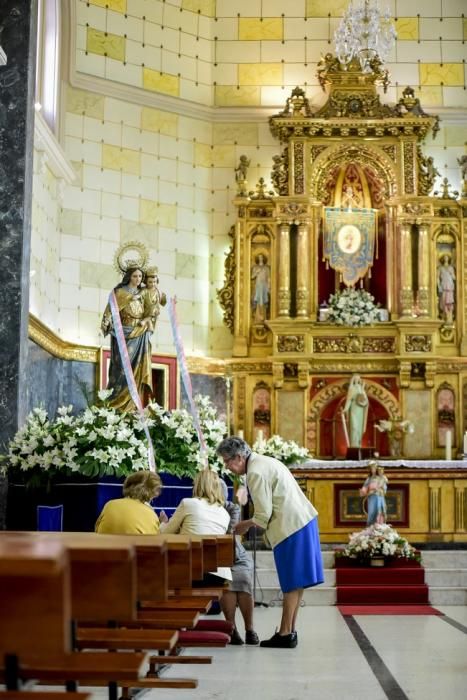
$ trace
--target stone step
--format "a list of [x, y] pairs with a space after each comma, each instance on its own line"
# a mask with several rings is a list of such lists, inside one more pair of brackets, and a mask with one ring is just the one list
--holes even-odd
[[[276, 588], [279, 587], [278, 577], [275, 569], [257, 569], [257, 586]], [[325, 580], [323, 585], [329, 587], [335, 587], [335, 569], [324, 569]]]
[[[325, 606], [331, 606], [336, 604], [336, 589], [332, 587], [326, 587], [323, 585], [304, 590], [303, 601], [304, 605]], [[282, 595], [279, 588], [271, 587], [256, 590], [256, 601], [267, 603], [271, 607], [282, 605]]]
[[447, 587], [436, 587], [429, 586], [429, 598], [431, 605], [435, 606], [440, 605], [467, 605], [467, 588]]
[[446, 569], [425, 569], [425, 582], [431, 587], [462, 587], [467, 589], [467, 569], [459, 569], [450, 568]]
[[450, 568], [457, 569], [467, 569], [467, 550], [426, 550], [422, 552], [422, 564], [427, 569], [446, 569]]

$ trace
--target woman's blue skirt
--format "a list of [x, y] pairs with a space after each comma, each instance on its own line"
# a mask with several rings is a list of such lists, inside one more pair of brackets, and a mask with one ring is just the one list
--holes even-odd
[[286, 593], [296, 589], [311, 587], [324, 582], [324, 577], [317, 518], [314, 518], [311, 522], [278, 544], [273, 550], [276, 567], [282, 592]]

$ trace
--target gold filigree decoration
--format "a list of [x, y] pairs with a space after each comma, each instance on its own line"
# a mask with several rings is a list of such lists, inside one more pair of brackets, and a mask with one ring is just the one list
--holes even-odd
[[256, 185], [256, 191], [250, 191], [248, 194], [251, 200], [268, 200], [275, 195], [274, 191], [267, 190], [267, 185], [265, 179], [262, 177], [260, 177]]
[[313, 343], [313, 350], [317, 353], [395, 353], [395, 339], [391, 337], [362, 337], [355, 334], [350, 334], [346, 337], [328, 337], [314, 338]]
[[432, 352], [432, 339], [430, 335], [407, 335], [405, 338], [405, 352]]
[[280, 114], [282, 116], [290, 116], [294, 118], [303, 117], [308, 117], [312, 115], [312, 113], [309, 102], [303, 89], [297, 86], [293, 89], [289, 98], [287, 98], [285, 107]]
[[307, 213], [307, 205], [292, 201], [288, 203], [279, 205], [279, 212], [280, 216], [285, 216], [294, 219], [296, 219]]
[[294, 188], [295, 194], [304, 194], [304, 146], [303, 142], [295, 142], [294, 145]]
[[245, 361], [241, 362], [236, 361], [232, 362], [229, 362], [229, 366], [231, 369], [232, 373], [265, 374], [271, 374], [271, 363], [260, 362], [256, 361], [249, 362]]
[[99, 348], [82, 346], [65, 341], [30, 313], [29, 317], [28, 334], [30, 339], [50, 354], [60, 359], [71, 361], [75, 361], [95, 363], [99, 362]]
[[414, 146], [412, 142], [403, 142], [403, 157], [404, 179], [404, 189], [405, 193], [410, 194], [414, 193], [415, 189], [414, 178]]
[[310, 153], [311, 161], [313, 162], [320, 154], [321, 153], [329, 147], [325, 145], [312, 145], [310, 149]]
[[286, 146], [281, 155], [273, 155], [273, 166], [271, 174], [271, 182], [277, 194], [281, 196], [287, 196], [289, 193], [288, 180], [289, 176], [288, 169], [288, 149]]
[[138, 268], [145, 273], [149, 257], [149, 252], [147, 248], [142, 242], [136, 241], [128, 241], [119, 246], [114, 256], [114, 267], [116, 270], [124, 275], [129, 268]]
[[430, 156], [428, 157], [424, 156], [420, 146], [417, 146], [418, 185], [418, 195], [425, 196], [429, 195], [434, 185], [436, 177], [441, 175], [434, 165], [434, 159]]
[[277, 349], [279, 353], [298, 352], [303, 352], [305, 348], [305, 343], [303, 335], [279, 335], [277, 338]]
[[384, 198], [390, 198], [391, 192], [396, 194], [397, 184], [397, 176], [395, 170], [395, 164], [380, 149], [361, 144], [338, 144], [327, 149], [325, 153], [320, 154], [314, 162], [310, 182], [310, 196], [319, 201], [325, 201], [329, 194], [329, 189], [332, 179], [337, 177], [339, 169], [351, 163], [358, 164], [364, 169], [365, 173], [370, 169], [374, 171], [374, 179], [380, 183]]
[[385, 144], [381, 145], [381, 150], [383, 150], [389, 157], [393, 162], [397, 162], [397, 155], [396, 146], [393, 144]]
[[441, 341], [444, 343], [450, 343], [454, 342], [455, 338], [455, 328], [453, 324], [443, 324], [439, 330]]
[[224, 264], [224, 283], [223, 287], [217, 290], [217, 298], [223, 311], [223, 319], [224, 323], [233, 334], [235, 320], [234, 316], [235, 308], [234, 296], [235, 284], [235, 273], [236, 269], [235, 262], [235, 226], [232, 225], [228, 234], [232, 240], [232, 244], [226, 256]]

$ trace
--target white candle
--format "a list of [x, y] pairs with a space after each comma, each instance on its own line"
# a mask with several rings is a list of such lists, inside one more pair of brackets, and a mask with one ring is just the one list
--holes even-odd
[[463, 450], [464, 456], [467, 456], [467, 430], [464, 434], [463, 445]]
[[238, 437], [243, 440], [244, 438], [244, 431], [241, 429], [240, 428], [237, 432]]
[[445, 434], [445, 459], [447, 460], [451, 460], [452, 458], [452, 434], [451, 430], [447, 430]]
[[264, 431], [262, 430], [258, 430], [257, 435], [257, 439], [259, 444], [262, 445], [264, 441]]

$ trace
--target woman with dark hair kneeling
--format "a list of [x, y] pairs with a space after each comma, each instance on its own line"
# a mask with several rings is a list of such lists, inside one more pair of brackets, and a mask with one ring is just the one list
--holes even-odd
[[158, 517], [150, 505], [150, 501], [158, 496], [161, 491], [161, 480], [157, 473], [142, 470], [128, 476], [123, 485], [123, 498], [113, 499], [106, 503], [95, 525], [95, 532], [102, 534], [158, 534], [160, 526]]
[[296, 620], [304, 589], [322, 583], [324, 579], [316, 510], [305, 496], [287, 467], [276, 459], [254, 453], [245, 441], [235, 436], [222, 440], [216, 451], [223, 458], [226, 468], [238, 475], [246, 474], [246, 483], [254, 505], [253, 518], [239, 522], [235, 529], [238, 534], [243, 535], [253, 526], [262, 527], [273, 550], [275, 563], [283, 596], [283, 607], [280, 629], [270, 639], [262, 641], [260, 647], [293, 648], [297, 646]]

